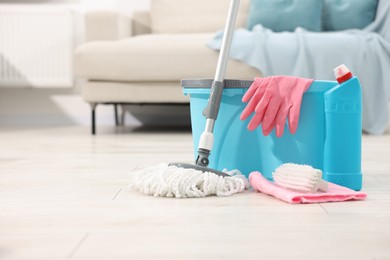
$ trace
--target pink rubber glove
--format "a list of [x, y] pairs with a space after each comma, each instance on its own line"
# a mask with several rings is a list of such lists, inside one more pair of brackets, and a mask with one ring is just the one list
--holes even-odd
[[265, 136], [270, 134], [276, 125], [276, 136], [281, 137], [284, 131], [285, 122], [288, 116], [288, 121], [290, 133], [294, 134], [297, 130], [303, 93], [309, 88], [314, 79], [310, 79], [288, 76], [270, 76], [272, 77], [256, 78], [242, 99], [243, 102], [249, 102], [241, 115], [240, 119], [244, 120], [255, 111], [255, 114], [248, 125], [248, 130], [253, 130], [262, 124], [262, 129]]

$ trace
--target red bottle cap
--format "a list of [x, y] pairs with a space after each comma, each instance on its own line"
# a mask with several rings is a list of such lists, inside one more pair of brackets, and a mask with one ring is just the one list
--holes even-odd
[[353, 76], [349, 69], [343, 64], [334, 69], [334, 73], [337, 80], [339, 84], [340, 84], [348, 80]]

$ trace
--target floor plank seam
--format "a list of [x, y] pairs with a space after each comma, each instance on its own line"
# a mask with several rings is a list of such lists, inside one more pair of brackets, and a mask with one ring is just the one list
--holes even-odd
[[325, 208], [326, 207], [322, 207], [324, 206], [320, 203], [318, 203], [318, 204], [326, 214], [330, 214], [329, 213]]
[[117, 199], [116, 198], [123, 189], [123, 187], [119, 189], [119, 190], [112, 199], [113, 200]]
[[85, 242], [89, 235], [89, 233], [86, 233], [80, 241], [71, 252], [68, 256], [68, 259], [72, 259], [73, 257], [84, 242]]

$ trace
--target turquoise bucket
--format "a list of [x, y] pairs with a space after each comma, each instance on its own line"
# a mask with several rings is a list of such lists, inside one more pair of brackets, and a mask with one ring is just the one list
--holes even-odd
[[[259, 171], [268, 179], [272, 180], [272, 172], [280, 165], [288, 162], [300, 164], [307, 164], [322, 170], [324, 179], [355, 190], [360, 190], [362, 183], [360, 150], [361, 152], [361, 114], [342, 111], [337, 111], [336, 122], [326, 122], [332, 119], [335, 113], [326, 108], [327, 104], [327, 98], [333, 100], [333, 96], [326, 98], [327, 94], [340, 87], [336, 81], [314, 81], [304, 95], [301, 107], [301, 111], [298, 129], [295, 134], [290, 134], [286, 124], [284, 135], [278, 139], [274, 131], [268, 136], [263, 135], [260, 127], [254, 131], [246, 130], [251, 117], [242, 122], [239, 118], [246, 105], [240, 100], [253, 81], [235, 80], [224, 80], [225, 84], [218, 117], [214, 129], [214, 145], [209, 158], [210, 162], [209, 167], [220, 170], [226, 169], [230, 170], [237, 169], [247, 176], [254, 171]], [[190, 96], [190, 105], [192, 129], [194, 148], [194, 160], [197, 156], [197, 150], [200, 136], [204, 129], [206, 120], [202, 113], [208, 102], [212, 80], [182, 80], [183, 93]], [[361, 104], [360, 84], [355, 94], [343, 99], [346, 103]], [[334, 151], [340, 157], [335, 159]], [[330, 124], [335, 129], [328, 129]], [[360, 130], [357, 129], [360, 123]], [[334, 138], [326, 139], [333, 136]]]

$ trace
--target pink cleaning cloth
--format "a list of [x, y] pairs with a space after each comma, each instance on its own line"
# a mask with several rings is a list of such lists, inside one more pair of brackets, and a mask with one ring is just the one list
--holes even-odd
[[353, 190], [331, 183], [329, 183], [328, 190], [327, 192], [305, 193], [298, 192], [286, 189], [281, 187], [274, 183], [269, 181], [259, 172], [252, 172], [249, 177], [250, 184], [254, 189], [258, 191], [275, 197], [281, 200], [292, 204], [305, 203], [313, 203], [334, 202], [338, 202], [352, 200], [364, 200], [367, 196], [367, 194], [363, 192], [357, 192]]

